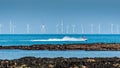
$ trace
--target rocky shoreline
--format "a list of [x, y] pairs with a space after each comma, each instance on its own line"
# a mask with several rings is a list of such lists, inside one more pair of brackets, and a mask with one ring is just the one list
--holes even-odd
[[119, 51], [120, 49], [120, 44], [115, 43], [117, 44], [113, 43], [109, 44], [101, 43], [98, 43], [94, 44], [60, 44], [62, 45], [58, 44], [48, 44], [38, 45], [40, 44], [36, 45], [38, 44], [34, 45], [28, 45], [22, 46], [24, 45], [14, 46], [0, 46], [0, 49], [15, 49], [28, 50], [115, 50]]
[[29, 57], [25, 57], [23, 58], [11, 60], [0, 60], [0, 68], [120, 68], [120, 58], [115, 57], [111, 58], [64, 58], [60, 57], [56, 58], [41, 58]]

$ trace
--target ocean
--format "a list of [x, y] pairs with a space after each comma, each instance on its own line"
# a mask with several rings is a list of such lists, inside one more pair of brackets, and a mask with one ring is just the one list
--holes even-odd
[[[83, 44], [98, 43], [120, 43], [120, 35], [118, 34], [1, 34], [0, 37], [0, 45], [5, 46], [15, 45], [13, 46], [24, 45], [22, 46], [26, 45], [41, 44]], [[88, 40], [86, 41], [80, 41], [79, 38], [83, 37], [83, 36]], [[66, 39], [70, 39], [71, 40], [66, 40]]]
[[[116, 34], [43, 34], [45, 35], [41, 34], [3, 34], [1, 35], [0, 36], [0, 45], [3, 46], [9, 46], [13, 45], [15, 46], [24, 45], [22, 46], [26, 45], [41, 44], [83, 44], [100, 43], [120, 43], [120, 35]], [[91, 57], [91, 58], [98, 57], [120, 57], [120, 51], [92, 51], [76, 50], [59, 51], [37, 50], [10, 50], [4, 49], [6, 50], [1, 49], [0, 52], [0, 59], [9, 59], [9, 60], [13, 59], [17, 59], [28, 56], [37, 57], [43, 57], [41, 58], [48, 57], [48, 58], [63, 57], [67, 58], [74, 57], [78, 58]], [[87, 40], [88, 41], [81, 41], [80, 38], [84, 36]]]
[[0, 59], [9, 59], [7, 60], [18, 59], [24, 57], [35, 57], [39, 58], [39, 57], [43, 58], [47, 57], [45, 58], [53, 58], [60, 57], [69, 58], [73, 57], [80, 58], [86, 58], [87, 57], [92, 58], [99, 57], [97, 58], [102, 57], [104, 58], [109, 57], [120, 57], [120, 51], [91, 51], [77, 50], [73, 50], [59, 51], [55, 51], [41, 50], [0, 50]]

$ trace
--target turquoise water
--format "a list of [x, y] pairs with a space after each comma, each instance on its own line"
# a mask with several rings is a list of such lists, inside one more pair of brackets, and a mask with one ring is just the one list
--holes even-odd
[[87, 57], [93, 57], [91, 58], [98, 57], [120, 57], [120, 51], [88, 51], [76, 50], [72, 51], [74, 50], [64, 51], [52, 51], [42, 50], [44, 51], [40, 50], [29, 50], [31, 51], [25, 50], [0, 50], [0, 59], [7, 59], [11, 60], [12, 59], [17, 59], [23, 57], [29, 56], [38, 57], [43, 57], [41, 58], [45, 57], [52, 58], [59, 57], [63, 57], [67, 58], [72, 57], [82, 58]]
[[[23, 45], [24, 47], [24, 45], [41, 44], [81, 44], [85, 43], [83, 44], [96, 43], [120, 43], [120, 35], [116, 34], [117, 35], [113, 34], [115, 35], [109, 34], [98, 34], [100, 35], [96, 34], [60, 34], [62, 35], [58, 34], [47, 34], [43, 35], [39, 34], [12, 34], [14, 35], [7, 34], [4, 34], [0, 35], [0, 45], [5, 46], [15, 45], [13, 46]], [[120, 57], [120, 51], [82, 51], [78, 50], [72, 51], [73, 50], [65, 51], [52, 51], [42, 50], [44, 51], [40, 50], [28, 50], [30, 51], [26, 50], [0, 50], [0, 59], [17, 59], [23, 57], [29, 56], [38, 57], [47, 57], [51, 58], [58, 57], [67, 57], [65, 58], [74, 57], [80, 58], [87, 57]], [[83, 36], [84, 36], [89, 40], [85, 41], [76, 41], [73, 39], [78, 39], [82, 37]], [[66, 41], [65, 42], [65, 37], [69, 38], [70, 39], [72, 40]], [[58, 39], [62, 41], [57, 41]]]
[[[0, 45], [6, 46], [7, 45], [25, 45], [40, 44], [74, 44], [74, 43], [78, 44], [85, 43], [85, 44], [92, 43], [102, 43], [100, 42], [105, 43], [120, 43], [120, 35], [116, 34], [112, 35], [113, 34], [43, 34], [45, 35], [41, 34], [12, 34], [14, 35], [10, 34], [3, 34], [1, 35], [0, 36]], [[67, 37], [73, 38], [77, 39], [82, 37], [83, 36], [84, 36], [89, 40], [85, 41], [73, 41], [75, 40], [67, 41], [52, 41], [48, 39], [56, 39], [65, 40], [62, 38]], [[46, 41], [41, 41], [41, 40], [45, 40]], [[38, 41], [35, 41], [36, 40]]]

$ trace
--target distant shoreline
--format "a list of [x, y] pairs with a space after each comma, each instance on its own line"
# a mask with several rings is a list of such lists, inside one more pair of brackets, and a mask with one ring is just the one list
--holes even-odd
[[87, 51], [91, 50], [95, 51], [93, 50], [97, 51], [98, 50], [99, 51], [104, 50], [102, 51], [106, 50], [104, 51], [108, 50], [115, 51], [120, 51], [120, 43], [95, 43], [93, 44], [40, 44], [30, 45], [26, 45], [22, 46], [24, 45], [14, 46], [0, 46], [0, 49], [13, 49], [28, 50], [87, 50]]

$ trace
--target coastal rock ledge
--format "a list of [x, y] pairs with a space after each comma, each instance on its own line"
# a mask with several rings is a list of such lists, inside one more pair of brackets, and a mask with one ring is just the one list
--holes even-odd
[[23, 58], [11, 60], [0, 60], [0, 68], [120, 68], [120, 58], [115, 57], [111, 58], [64, 58], [60, 57], [56, 58], [41, 58], [29, 57], [25, 57]]
[[15, 49], [28, 50], [118, 50], [116, 51], [120, 50], [120, 44], [114, 43], [109, 44], [101, 43], [97, 43], [95, 44], [60, 44], [62, 45], [58, 44], [46, 44], [38, 45], [40, 44], [32, 45], [26, 45], [12, 46], [0, 46], [0, 49]]

